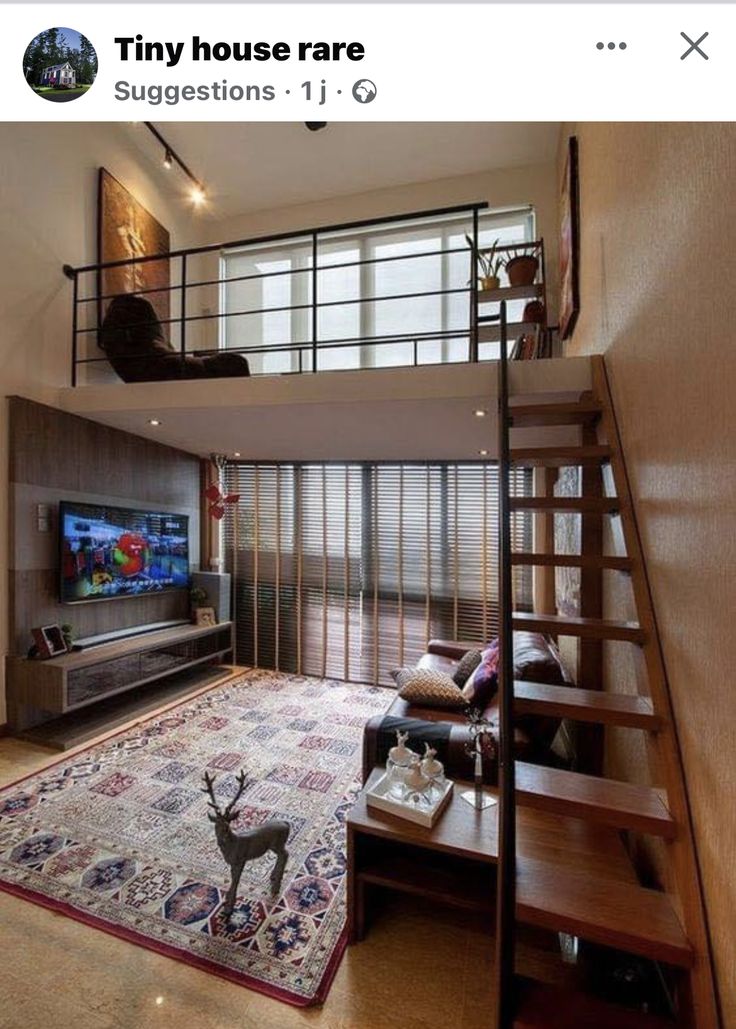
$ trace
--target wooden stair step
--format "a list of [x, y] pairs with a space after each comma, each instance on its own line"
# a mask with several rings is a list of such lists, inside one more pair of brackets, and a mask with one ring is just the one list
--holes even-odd
[[604, 639], [624, 641], [640, 644], [645, 642], [646, 635], [637, 623], [570, 616], [542, 614], [539, 615], [527, 612], [514, 612], [512, 616], [512, 625], [514, 630], [536, 632], [557, 635], [566, 635], [588, 639]]
[[517, 856], [516, 911], [519, 921], [553, 931], [576, 935], [600, 944], [686, 968], [693, 964], [693, 952], [667, 894], [629, 883], [618, 882], [606, 877], [597, 878], [587, 869], [577, 870], [575, 863], [575, 853], [571, 852], [565, 865]]
[[516, 766], [516, 791], [517, 803], [548, 812], [590, 820], [619, 829], [643, 832], [671, 839], [676, 835], [676, 825], [659, 791], [653, 788], [517, 761]]
[[633, 695], [614, 694], [598, 690], [589, 690], [571, 686], [543, 684], [521, 680], [514, 680], [515, 713], [523, 715], [538, 715], [654, 731], [660, 730], [662, 723], [661, 717], [655, 715], [650, 698]]
[[515, 988], [517, 999], [516, 1012], [513, 1024], [514, 1029], [671, 1029], [675, 1025], [670, 1019], [633, 1010], [569, 988], [548, 984], [522, 977], [516, 977]]
[[510, 448], [510, 460], [512, 464], [530, 467], [563, 467], [594, 466], [610, 461], [611, 453], [609, 446], [597, 445], [558, 447], [557, 446], [517, 448]]
[[580, 425], [591, 424], [601, 415], [602, 409], [599, 403], [593, 400], [583, 400], [575, 402], [549, 403], [525, 403], [510, 406], [509, 411], [511, 424], [514, 428], [562, 425]]
[[511, 565], [525, 566], [570, 567], [593, 569], [609, 569], [624, 572], [629, 572], [633, 566], [630, 558], [624, 557], [590, 554], [592, 555], [526, 552], [514, 552], [511, 556]]
[[534, 511], [544, 513], [569, 513], [606, 514], [617, 514], [620, 509], [620, 503], [617, 497], [520, 497], [515, 496], [510, 498], [510, 511]]

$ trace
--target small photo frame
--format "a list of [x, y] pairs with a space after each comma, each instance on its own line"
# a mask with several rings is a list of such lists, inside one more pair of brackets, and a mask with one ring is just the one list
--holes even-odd
[[195, 609], [195, 624], [198, 626], [213, 626], [217, 625], [217, 621], [215, 609], [211, 607], [199, 607]]
[[31, 631], [40, 659], [46, 659], [67, 653], [67, 648], [62, 631], [60, 626], [56, 624], [46, 626], [33, 628]]

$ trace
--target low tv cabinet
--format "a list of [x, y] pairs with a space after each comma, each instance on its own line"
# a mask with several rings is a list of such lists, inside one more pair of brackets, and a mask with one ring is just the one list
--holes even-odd
[[44, 660], [10, 656], [6, 658], [6, 671], [9, 730], [18, 733], [63, 715], [83, 709], [100, 701], [148, 683], [152, 683], [197, 665], [226, 659], [233, 649], [233, 627], [230, 621], [211, 626], [183, 625], [155, 632], [150, 632]]

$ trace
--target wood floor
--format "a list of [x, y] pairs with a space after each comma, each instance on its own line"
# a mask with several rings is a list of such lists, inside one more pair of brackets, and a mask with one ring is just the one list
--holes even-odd
[[[5, 958], [0, 963], [0, 1028], [25, 1029], [54, 1025], [64, 1029], [142, 1029], [168, 1026], [191, 1029], [286, 1029], [313, 1026], [329, 1029], [423, 1029], [447, 1024], [456, 1029], [486, 1029], [490, 1010], [492, 939], [478, 915], [442, 909], [429, 910], [419, 901], [392, 898], [376, 906], [367, 940], [348, 949], [326, 1003], [321, 1008], [295, 1009], [29, 903], [0, 891], [0, 947]], [[31, 742], [4, 738], [0, 740], [0, 786], [41, 768], [60, 756]], [[526, 963], [545, 964], [545, 953], [535, 949]]]

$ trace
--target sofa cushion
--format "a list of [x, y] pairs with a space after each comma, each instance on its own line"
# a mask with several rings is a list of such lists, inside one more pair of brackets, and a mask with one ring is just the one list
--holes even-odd
[[424, 668], [401, 668], [391, 673], [399, 689], [399, 696], [415, 705], [456, 709], [466, 706], [466, 701], [460, 689], [449, 675], [443, 672]]
[[480, 649], [475, 648], [466, 652], [458, 663], [453, 675], [454, 682], [462, 689], [481, 663], [483, 654]]
[[463, 689], [463, 693], [469, 705], [482, 710], [488, 706], [496, 694], [498, 685], [499, 640], [495, 639], [482, 653], [482, 659]]

